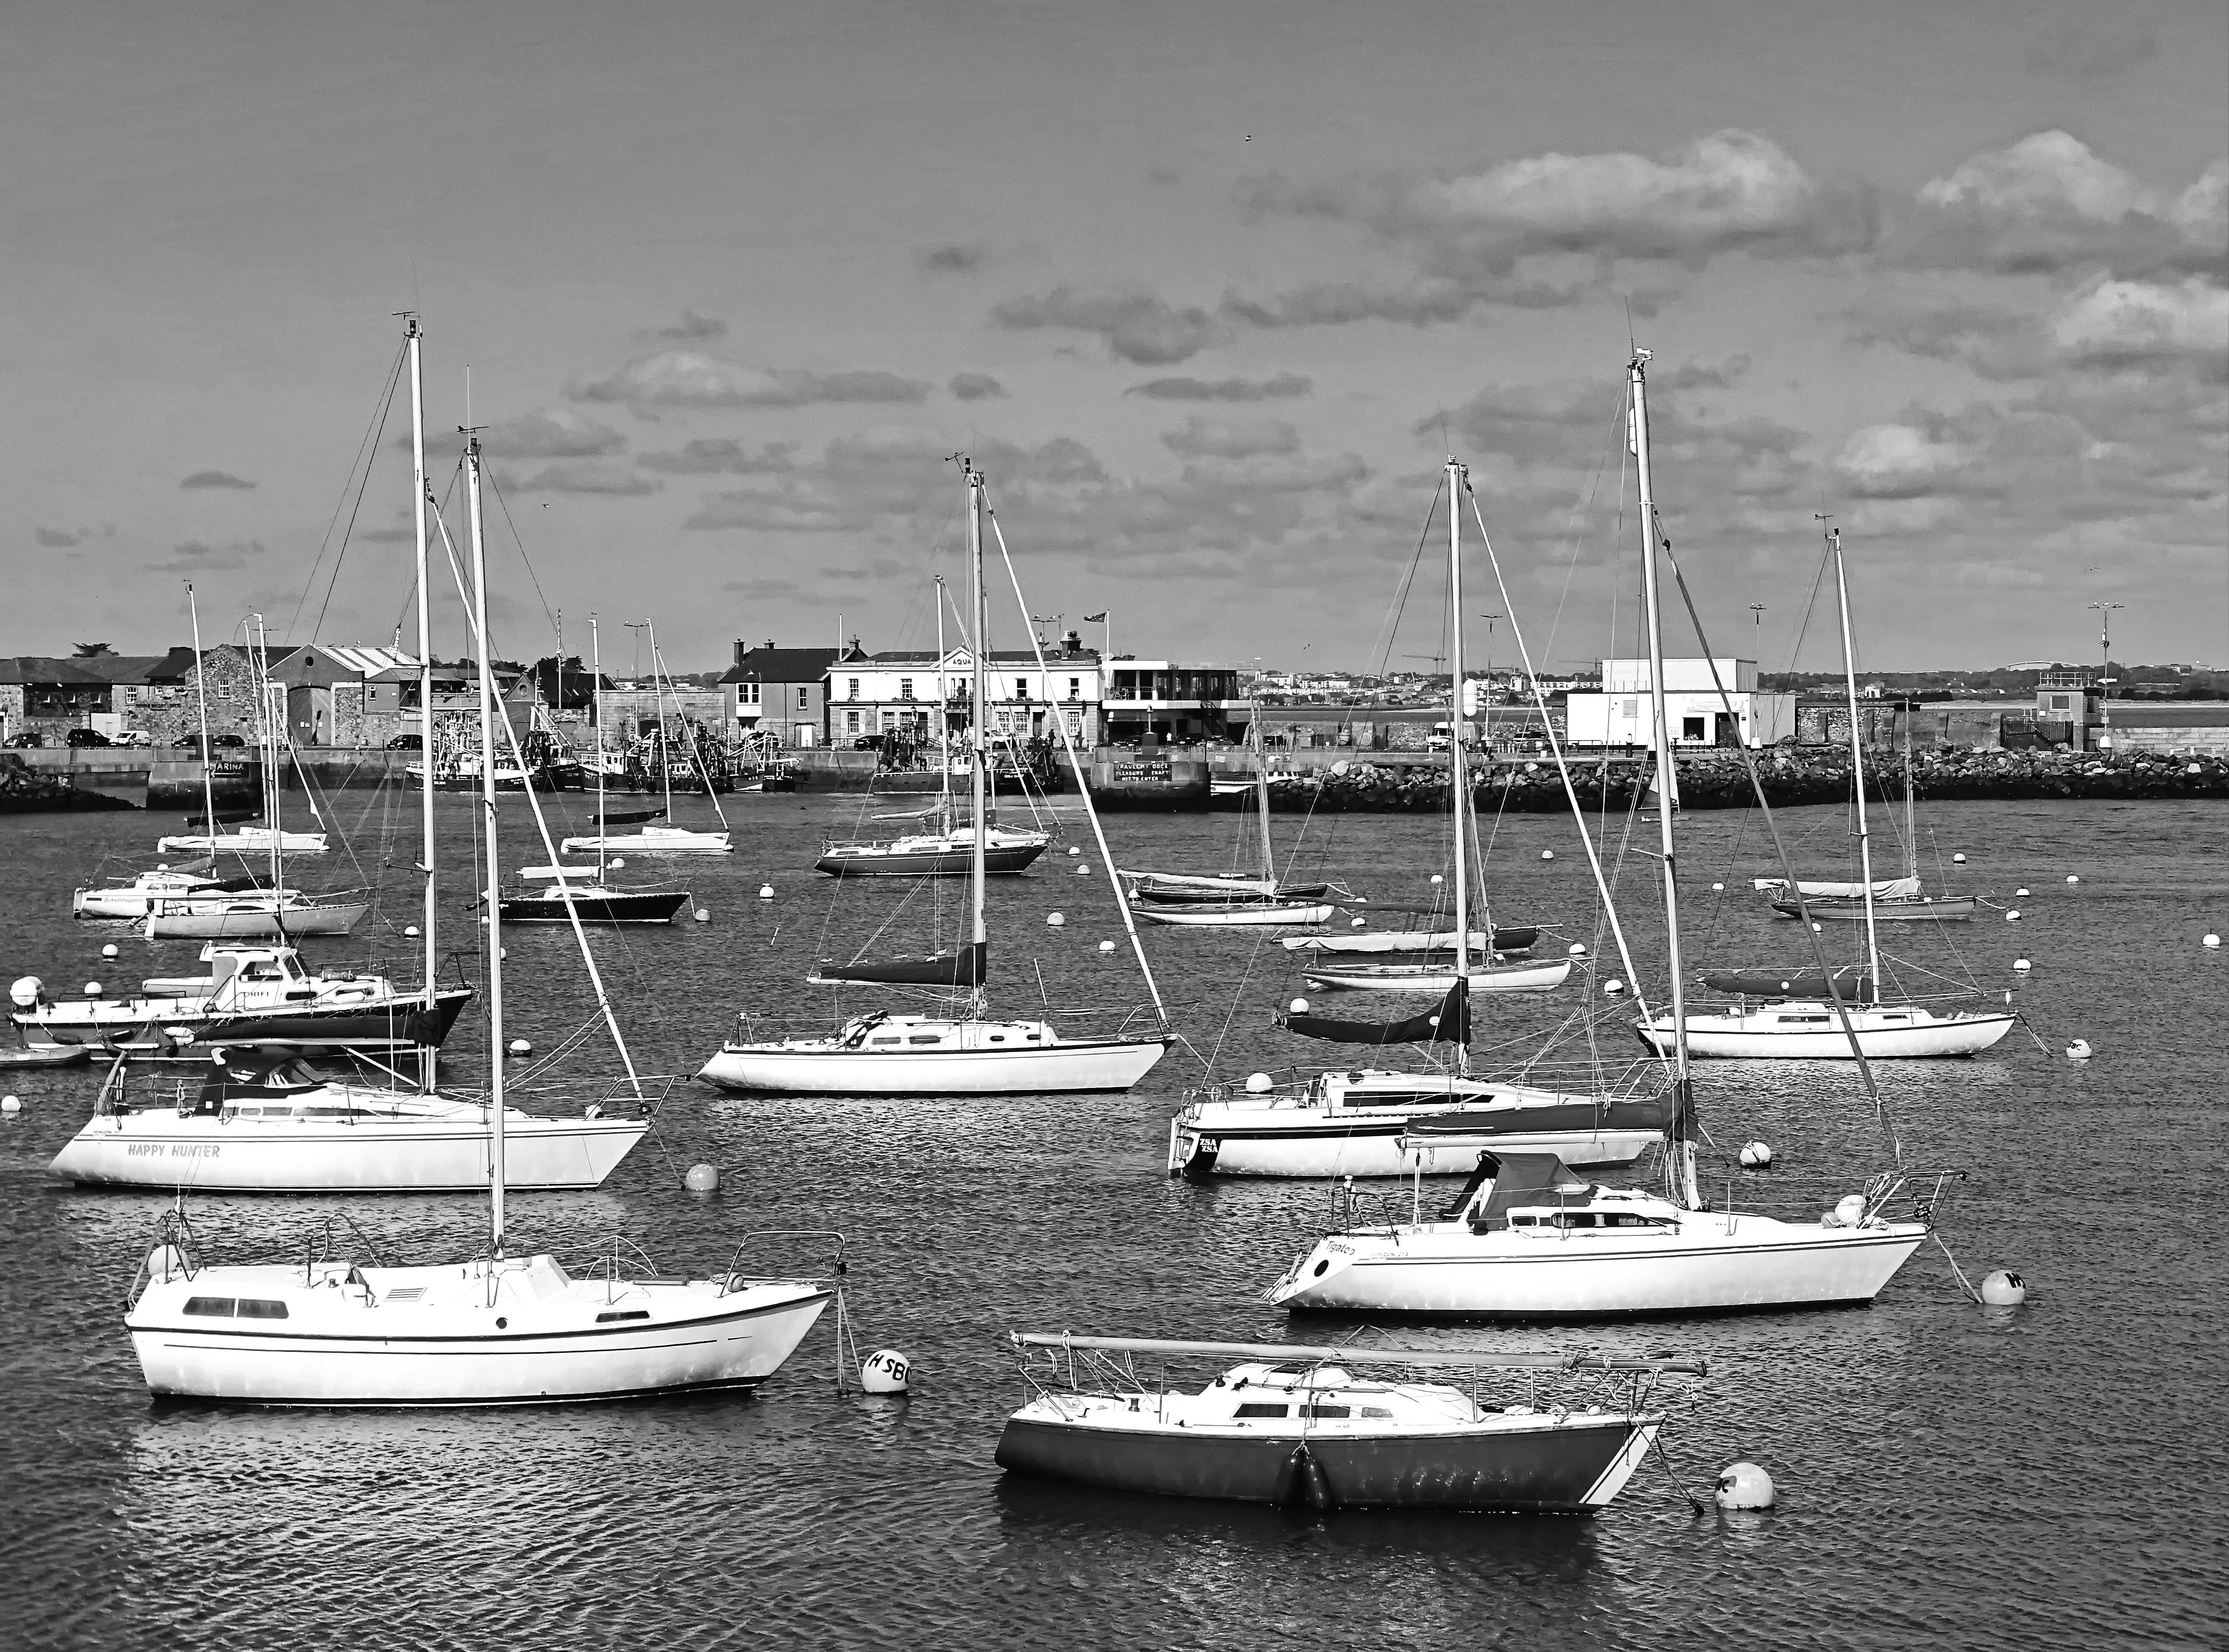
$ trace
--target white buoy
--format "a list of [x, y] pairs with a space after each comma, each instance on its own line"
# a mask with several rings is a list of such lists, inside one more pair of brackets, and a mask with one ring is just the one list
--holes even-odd
[[39, 977], [34, 975], [18, 978], [12, 983], [10, 991], [10, 1001], [19, 1008], [29, 1008], [37, 1002], [43, 989], [43, 983]]
[[1308, 1000], [1304, 998], [1295, 998], [1290, 1001], [1289, 1012], [1295, 1014], [1305, 1014], [1308, 1012], [1309, 1007]]
[[1553, 852], [1550, 850], [1543, 850], [1540, 854], [1540, 859], [1545, 862], [1550, 862], [1554, 860], [1556, 857]]
[[1091, 868], [1087, 865], [1080, 865], [1076, 869], [1076, 875], [1089, 877]]
[[1257, 1071], [1249, 1076], [1244, 1083], [1245, 1091], [1249, 1094], [1259, 1094], [1265, 1093], [1273, 1088], [1273, 1082], [1268, 1073]]
[[715, 1166], [708, 1163], [699, 1163], [691, 1166], [684, 1174], [684, 1182], [685, 1189], [693, 1192], [707, 1193], [717, 1191], [720, 1182], [720, 1173]]
[[1841, 1225], [1853, 1227], [1858, 1225], [1865, 1219], [1867, 1205], [1866, 1198], [1860, 1192], [1845, 1196], [1837, 1202], [1834, 1213]]
[[2032, 968], [2031, 961], [2024, 956], [2014, 960], [2012, 967], [2016, 973], [2028, 973]]
[[1080, 845], [1070, 845], [1066, 852], [1071, 857], [1079, 856], [1082, 852]]
[[1616, 996], [1622, 995], [1626, 989], [1623, 981], [1615, 979], [1611, 979], [1604, 983], [1603, 990], [1605, 996]]
[[19, 1097], [14, 1095], [9, 1095], [0, 1098], [0, 1114], [13, 1115], [19, 1114], [22, 1110], [22, 1103]]
[[2094, 1048], [2084, 1039], [2077, 1037], [2067, 1045], [2065, 1053], [2069, 1060], [2078, 1062], [2089, 1060], [2094, 1054]]
[[2201, 945], [2207, 948], [2218, 949], [2221, 944], [2221, 938], [2218, 933], [2209, 932], [2202, 937]]
[[88, 980], [84, 987], [84, 993], [88, 998], [98, 997], [101, 992], [101, 984], [96, 980]]
[[406, 937], [415, 938], [420, 936], [421, 932], [417, 925], [406, 926], [403, 932]]
[[531, 1055], [533, 1049], [531, 1041], [524, 1038], [517, 1038], [511, 1040], [508, 1046], [509, 1053], [515, 1057]]
[[2011, 922], [2020, 921], [2021, 914], [2018, 909], [2011, 909], [2005, 911], [2005, 921]]
[[1104, 939], [1099, 944], [1099, 950], [1103, 953], [1110, 953], [1116, 950], [1116, 943], [1111, 939]]
[[1772, 1508], [1777, 1495], [1770, 1476], [1762, 1467], [1744, 1460], [1731, 1464], [1720, 1473], [1714, 1497], [1720, 1508], [1739, 1511]]
[[1048, 927], [1063, 927], [1065, 923], [1064, 915], [1057, 910], [1048, 914], [1045, 922]]
[[112, 942], [104, 945], [101, 950], [101, 956], [105, 959], [113, 959], [119, 955], [119, 948], [115, 943]]
[[2014, 892], [2016, 897], [2021, 898], [2029, 897], [2032, 892], [2025, 886], [2017, 888]]
[[1747, 1169], [1769, 1169], [1773, 1162], [1773, 1151], [1763, 1141], [1753, 1141], [1744, 1145], [1739, 1151], [1738, 1162], [1742, 1167]]
[[1435, 885], [1442, 884], [1443, 880], [1442, 875], [1436, 873], [1430, 876], [1430, 883]]
[[771, 883], [761, 884], [758, 892], [758, 897], [763, 900], [769, 900], [774, 898], [775, 893], [774, 889]]
[[613, 869], [624, 869], [627, 864], [626, 860], [622, 858], [614, 858], [608, 863]]
[[1725, 886], [1722, 882], [1714, 882], [1711, 886], [1713, 892], [1723, 892]]
[[2065, 881], [2070, 885], [2078, 884], [2080, 881], [2078, 876], [2071, 874], [2066, 877]]
[[1966, 865], [1966, 856], [1962, 852], [1956, 852], [1952, 857], [1952, 862], [1956, 865]]
[[899, 1395], [908, 1392], [911, 1365], [906, 1355], [896, 1350], [882, 1349], [871, 1353], [861, 1364], [859, 1377], [862, 1391], [870, 1395]]
[[1350, 927], [1356, 929], [1366, 927], [1366, 919], [1363, 916], [1358, 916], [1350, 919]]
[[1583, 944], [1579, 943], [1572, 943], [1568, 949], [1569, 955], [1574, 957], [1579, 957], [1586, 955], [1588, 948]]
[[1993, 1271], [1985, 1276], [1979, 1288], [1983, 1303], [1993, 1306], [2017, 1306], [2025, 1302], [2027, 1293], [2024, 1280], [2017, 1273], [2001, 1270]]
[[710, 910], [704, 907], [697, 907], [693, 913], [694, 921], [699, 923], [709, 923], [712, 916]]

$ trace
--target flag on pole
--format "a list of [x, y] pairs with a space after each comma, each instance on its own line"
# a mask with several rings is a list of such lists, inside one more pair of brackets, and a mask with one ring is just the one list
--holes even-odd
[[1089, 623], [1104, 622], [1108, 616], [1106, 611], [1096, 614], [1087, 614], [1083, 616], [1084, 622]]

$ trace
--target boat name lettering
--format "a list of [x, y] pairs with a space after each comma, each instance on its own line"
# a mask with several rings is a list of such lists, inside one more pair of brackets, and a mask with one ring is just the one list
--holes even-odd
[[[215, 1158], [222, 1152], [220, 1146], [213, 1144], [169, 1144], [168, 1150], [170, 1156], [185, 1158]], [[165, 1153], [165, 1143], [137, 1143], [127, 1146], [127, 1156], [161, 1156]]]

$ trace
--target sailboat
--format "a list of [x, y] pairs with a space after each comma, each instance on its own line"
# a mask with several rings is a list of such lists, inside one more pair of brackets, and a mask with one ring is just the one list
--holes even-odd
[[[1685, 1027], [1689, 1051], [1698, 1057], [1851, 1059], [1853, 1044], [1872, 1059], [1969, 1056], [1988, 1049], [2008, 1034], [2016, 1019], [2010, 1011], [1943, 1010], [1908, 1000], [1892, 1004], [1880, 1001], [1881, 972], [1875, 921], [1878, 897], [1871, 853], [1863, 740], [1860, 736], [1846, 573], [1840, 529], [1828, 529], [1826, 536], [1835, 571], [1844, 660], [1860, 877], [1855, 902], [1865, 922], [1866, 967], [1840, 1012], [1826, 1000], [1823, 981], [1811, 996], [1769, 986], [1769, 971], [1705, 977], [1706, 983], [1737, 993], [1736, 1004], [1689, 1012]], [[1643, 1044], [1661, 1054], [1670, 1049], [1673, 1026], [1661, 1014], [1642, 1018], [1635, 1025]], [[1815, 913], [1820, 903], [1806, 894], [1790, 904], [1799, 914]], [[1907, 848], [1912, 838], [1907, 818]]]
[[[593, 852], [601, 856], [607, 852], [665, 856], [683, 854], [726, 854], [734, 852], [729, 825], [692, 739], [685, 748], [684, 774], [693, 767], [722, 825], [718, 832], [652, 824], [641, 825], [634, 833], [611, 834], [599, 808], [599, 833], [567, 837], [561, 845], [564, 853]], [[665, 714], [665, 676], [652, 620], [646, 619], [639, 624], [648, 632], [654, 688], [659, 710], [658, 768], [664, 794], [663, 819], [672, 818], [672, 776], [671, 744]], [[602, 768], [600, 730], [598, 759], [601, 800]]]
[[[691, 903], [691, 890], [612, 889], [607, 883], [608, 857], [603, 837], [597, 838], [594, 868], [575, 867], [559, 864], [521, 869], [522, 880], [550, 884], [551, 887], [503, 897], [500, 904], [503, 921], [514, 923], [562, 923], [576, 916], [584, 922], [605, 923], [669, 923]], [[611, 824], [612, 818], [605, 810], [606, 769], [600, 762], [596, 766], [597, 820], [600, 826]], [[596, 617], [592, 614], [592, 678], [601, 683], [600, 632]]]
[[[731, 1269], [708, 1278], [628, 1277], [615, 1240], [576, 1272], [551, 1253], [512, 1256], [507, 1244], [505, 1199], [508, 1180], [500, 908], [486, 925], [489, 1049], [488, 1238], [470, 1253], [427, 1266], [385, 1266], [378, 1257], [333, 1257], [326, 1251], [263, 1265], [215, 1265], [202, 1260], [182, 1212], [172, 1214], [135, 1276], [125, 1320], [150, 1391], [159, 1396], [239, 1404], [387, 1406], [550, 1404], [757, 1386], [785, 1364], [834, 1294], [819, 1281], [748, 1279]], [[495, 750], [495, 695], [488, 661], [485, 560], [479, 510], [480, 456], [476, 436], [466, 447], [482, 750]], [[480, 794], [489, 864], [495, 864], [498, 802], [491, 765]]]
[[[989, 976], [986, 834], [971, 838], [970, 941], [965, 948], [925, 958], [819, 964], [813, 979], [825, 982], [940, 988], [967, 994], [955, 1014], [903, 1014], [878, 1010], [852, 1018], [831, 1036], [729, 1040], [697, 1076], [723, 1089], [738, 1091], [832, 1095], [987, 1095], [1127, 1090], [1146, 1076], [1173, 1040], [1141, 948], [1135, 950], [1155, 1007], [1156, 1029], [1147, 1034], [1079, 1038], [1064, 1036], [1047, 1019], [997, 1019], [987, 1015], [985, 988]], [[992, 749], [980, 709], [986, 704], [981, 646], [973, 650], [973, 715], [970, 723], [970, 820], [980, 825], [986, 818]], [[989, 631], [982, 579], [985, 479], [963, 456], [968, 497], [972, 624], [979, 645]], [[1105, 865], [1111, 865], [1087, 786], [1082, 795]], [[1064, 719], [1056, 719], [1072, 752], [1073, 736]]]
[[[1669, 1115], [1664, 1099], [1637, 1081], [1598, 1095], [1564, 1092], [1516, 1080], [1482, 1077], [1469, 1071], [1470, 998], [1481, 978], [1468, 946], [1457, 945], [1449, 963], [1374, 967], [1412, 972], [1391, 978], [1408, 991], [1419, 980], [1436, 980], [1437, 1009], [1391, 1022], [1351, 1021], [1311, 1013], [1303, 1000], [1278, 1019], [1288, 1032], [1347, 1045], [1449, 1045], [1454, 1057], [1448, 1069], [1425, 1071], [1365, 1069], [1320, 1073], [1297, 1087], [1280, 1088], [1263, 1075], [1236, 1096], [1216, 1090], [1194, 1097], [1170, 1125], [1169, 1173], [1199, 1180], [1212, 1176], [1382, 1176], [1468, 1173], [1487, 1150], [1557, 1152], [1580, 1164], [1630, 1164], [1661, 1139]], [[1453, 935], [1470, 937], [1469, 813], [1464, 723], [1459, 714], [1453, 729]], [[1456, 505], [1466, 483], [1463, 467], [1448, 460], [1449, 605], [1458, 617], [1462, 612], [1461, 534]], [[1463, 638], [1459, 616], [1452, 637], [1454, 682], [1462, 681]], [[1542, 972], [1545, 986], [1560, 984], [1571, 967], [1567, 958]]]
[[[1904, 797], [1905, 871], [1901, 877], [1874, 880], [1868, 871], [1860, 881], [1757, 879], [1754, 887], [1773, 897], [1771, 903], [1778, 916], [1815, 922], [1866, 922], [1869, 929], [1879, 922], [1971, 922], [1978, 904], [1977, 897], [1926, 894], [1918, 869], [1917, 838], [1913, 819], [1914, 785], [1910, 740], [1910, 719], [1905, 719]], [[1829, 533], [1839, 581], [1841, 577], [1840, 530]], [[1853, 759], [1860, 813], [1864, 807], [1862, 770]], [[1853, 753], [1858, 744], [1857, 719], [1852, 696], [1851, 729]], [[1846, 631], [1846, 678], [1849, 659]]]
[[193, 609], [197, 703], [204, 800], [202, 832], [165, 835], [157, 840], [157, 852], [264, 854], [327, 852], [329, 843], [324, 832], [289, 832], [282, 828], [279, 813], [280, 749], [268, 694], [267, 659], [259, 648], [254, 664], [259, 697], [257, 730], [263, 782], [262, 812], [269, 825], [241, 824], [228, 832], [217, 829], [223, 817], [214, 807], [211, 747], [208, 727], [206, 688], [195, 599], [189, 582], [189, 608]]
[[1277, 877], [1271, 831], [1268, 764], [1258, 715], [1249, 719], [1248, 741], [1254, 753], [1254, 789], [1257, 832], [1258, 874], [1181, 874], [1126, 871], [1117, 874], [1126, 886], [1130, 908], [1138, 918], [1159, 926], [1201, 928], [1314, 926], [1327, 922], [1339, 910], [1326, 883], [1289, 886]]
[[[1664, 1141], [1665, 1192], [1606, 1186], [1575, 1173], [1558, 1155], [1487, 1152], [1463, 1192], [1435, 1219], [1353, 1226], [1328, 1236], [1297, 1258], [1264, 1297], [1293, 1311], [1338, 1310], [1472, 1318], [1616, 1317], [1869, 1303], [1928, 1236], [1924, 1223], [1890, 1219], [1885, 1207], [1905, 1185], [1899, 1171], [1877, 1177], [1816, 1223], [1706, 1208], [1699, 1187], [1677, 877], [1676, 809], [1658, 816], [1671, 1003], [1673, 1090]], [[1661, 791], [1671, 796], [1672, 747], [1666, 705], [1658, 573], [1660, 525], [1653, 495], [1647, 417], [1645, 350], [1637, 350], [1628, 368], [1639, 493], [1654, 761]]]
[[[984, 839], [983, 865], [988, 876], [1021, 873], [1039, 858], [1052, 840], [1050, 832], [1002, 826], [995, 820], [995, 803], [986, 807], [986, 819], [954, 825], [951, 781], [953, 764], [942, 757], [940, 743], [940, 800], [936, 810], [888, 818], [935, 820], [935, 828], [877, 841], [825, 844], [814, 870], [833, 877], [971, 877], [975, 862], [974, 846], [979, 830]], [[944, 666], [947, 659], [943, 632], [943, 601], [936, 603], [938, 635], [936, 697], [940, 719], [947, 716]], [[973, 643], [967, 647], [971, 661], [980, 650]]]

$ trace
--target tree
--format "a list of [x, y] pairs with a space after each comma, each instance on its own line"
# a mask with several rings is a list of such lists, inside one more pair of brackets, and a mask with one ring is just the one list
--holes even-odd
[[80, 642], [74, 644], [74, 658], [84, 659], [114, 653], [114, 651], [109, 643], [102, 641], [92, 642]]

